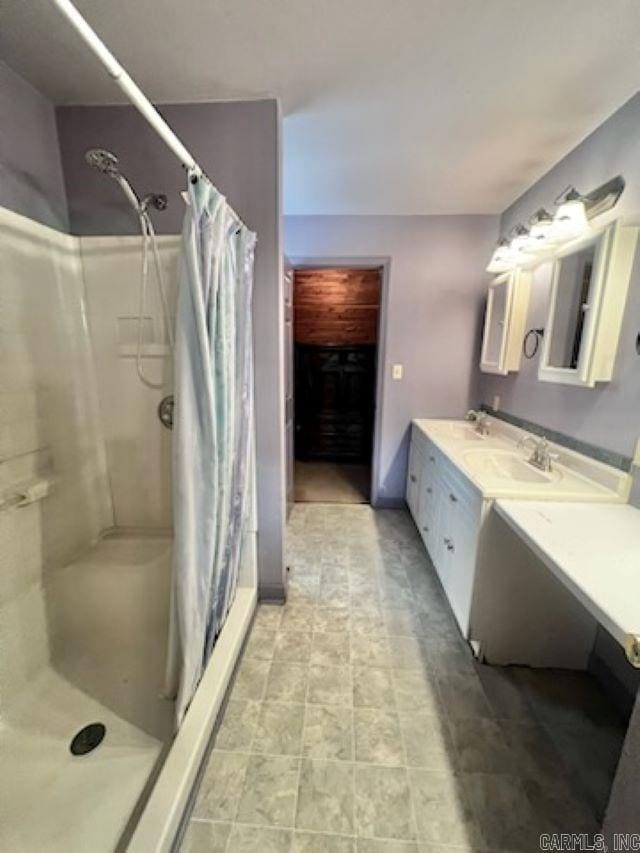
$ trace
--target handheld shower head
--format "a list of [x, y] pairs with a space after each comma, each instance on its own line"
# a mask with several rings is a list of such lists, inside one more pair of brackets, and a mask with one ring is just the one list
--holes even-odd
[[118, 159], [116, 155], [105, 149], [94, 148], [96, 149], [90, 149], [85, 152], [85, 160], [88, 165], [115, 180], [119, 185], [122, 191], [135, 211], [140, 215], [142, 210], [138, 197], [129, 183], [126, 178], [122, 175], [117, 167]]
[[168, 203], [167, 196], [163, 194], [150, 193], [140, 200], [127, 179], [121, 173], [118, 168], [118, 157], [113, 153], [105, 149], [93, 148], [85, 152], [85, 160], [88, 165], [116, 181], [138, 216], [146, 215], [150, 206], [159, 211], [165, 210]]
[[87, 150], [85, 154], [85, 160], [88, 165], [112, 177], [115, 177], [120, 174], [117, 168], [118, 160], [117, 156], [108, 150], [95, 148]]

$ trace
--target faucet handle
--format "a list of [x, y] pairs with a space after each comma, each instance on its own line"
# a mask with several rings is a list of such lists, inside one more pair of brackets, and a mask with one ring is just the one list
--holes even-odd
[[529, 434], [525, 434], [518, 439], [517, 446], [518, 448], [523, 447], [530, 441], [536, 442], [535, 436]]
[[476, 410], [470, 409], [469, 409], [466, 414], [465, 416], [465, 420], [469, 421], [473, 421], [477, 420], [479, 414]]
[[538, 443], [538, 447], [540, 451], [548, 455], [549, 458], [554, 459], [559, 458], [559, 454], [550, 451], [550, 443], [546, 436], [543, 435]]

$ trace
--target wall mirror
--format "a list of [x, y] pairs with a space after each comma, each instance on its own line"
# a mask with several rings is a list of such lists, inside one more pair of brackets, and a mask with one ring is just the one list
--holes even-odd
[[589, 308], [590, 289], [593, 279], [593, 271], [597, 253], [603, 241], [597, 240], [570, 254], [558, 259], [555, 273], [557, 277], [555, 308], [549, 338], [550, 342], [548, 363], [550, 367], [577, 370], [579, 362], [580, 353], [584, 337], [586, 315]]
[[539, 379], [546, 381], [592, 387], [597, 382], [611, 379], [637, 236], [637, 229], [614, 223], [602, 231], [574, 242], [555, 257], [553, 265], [548, 316], [539, 373]]
[[522, 349], [522, 341], [528, 305], [531, 273], [525, 270], [517, 269], [498, 276], [491, 283], [488, 290], [480, 365], [480, 371], [505, 375], [519, 369]]

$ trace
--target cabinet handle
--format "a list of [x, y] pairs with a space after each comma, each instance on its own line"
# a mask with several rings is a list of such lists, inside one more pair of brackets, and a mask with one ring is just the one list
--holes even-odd
[[417, 481], [417, 479], [415, 475], [411, 474], [410, 477], [410, 479], [412, 483], [416, 483]]
[[449, 496], [451, 502], [456, 503], [458, 500], [454, 493], [450, 493]]
[[431, 462], [435, 462], [435, 457], [433, 455], [429, 455], [429, 461]]
[[428, 533], [429, 531], [429, 527], [426, 525], [423, 526], [423, 531]]
[[454, 545], [453, 541], [449, 538], [448, 537], [444, 537], [444, 542], [448, 551], [454, 551]]
[[427, 487], [426, 491], [428, 495], [429, 494], [432, 494], [432, 487]]

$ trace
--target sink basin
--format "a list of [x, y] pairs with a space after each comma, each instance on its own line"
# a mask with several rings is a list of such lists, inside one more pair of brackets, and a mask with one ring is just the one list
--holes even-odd
[[483, 441], [487, 438], [479, 434], [475, 431], [475, 427], [471, 424], [451, 422], [444, 422], [436, 426], [436, 431], [444, 437], [449, 437], [456, 440], [479, 442]]
[[491, 449], [471, 449], [464, 453], [464, 461], [472, 472], [481, 477], [521, 483], [546, 484], [557, 482], [562, 478], [561, 472], [557, 469], [547, 472], [540, 471], [525, 460], [516, 451]]

